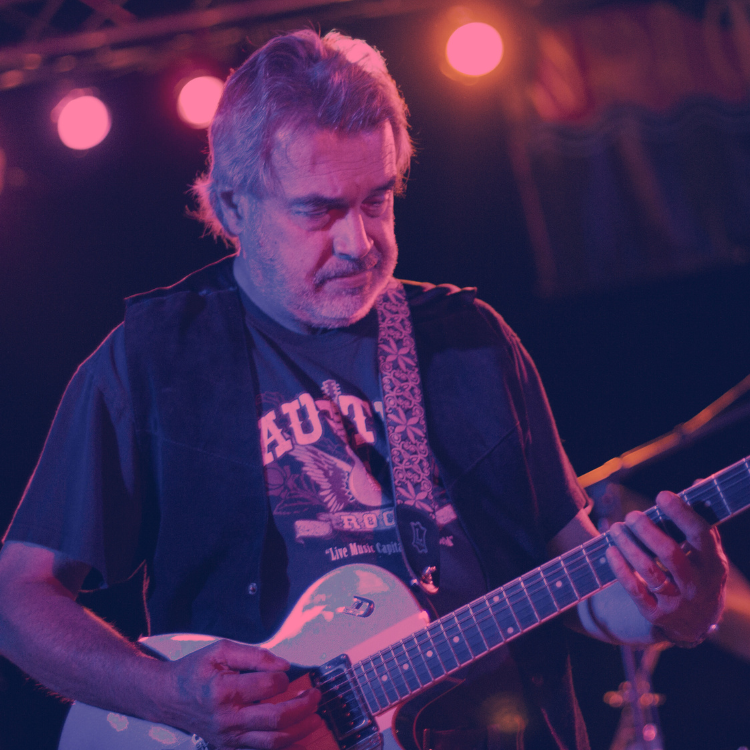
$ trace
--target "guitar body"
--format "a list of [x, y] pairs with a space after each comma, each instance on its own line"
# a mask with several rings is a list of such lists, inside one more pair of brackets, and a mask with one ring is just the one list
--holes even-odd
[[[257, 644], [290, 661], [293, 669], [319, 666], [344, 653], [354, 663], [425, 627], [429, 619], [405, 585], [390, 573], [376, 566], [352, 564], [336, 569], [314, 583], [299, 600], [277, 633], [267, 642]], [[201, 739], [169, 727], [114, 713], [77, 702], [72, 706], [62, 732], [59, 750], [193, 750], [208, 747]], [[148, 636], [140, 641], [146, 648], [170, 660], [175, 660], [217, 641], [216, 637], [186, 634]], [[397, 708], [375, 716], [380, 733], [378, 740], [362, 742], [362, 747], [381, 747], [385, 750], [400, 750], [413, 745], [411, 738], [402, 736], [398, 742], [391, 729]], [[309, 750], [338, 750], [340, 746], [326, 727], [309, 737], [306, 746]], [[306, 671], [290, 683], [290, 697], [311, 685]]]

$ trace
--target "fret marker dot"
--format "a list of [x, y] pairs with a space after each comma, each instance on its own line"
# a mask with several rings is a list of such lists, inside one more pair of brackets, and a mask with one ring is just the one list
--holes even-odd
[[454, 643], [458, 643], [460, 639], [459, 638], [458, 636], [454, 636], [452, 640], [453, 640]]
[[561, 581], [557, 581], [555, 585], [557, 589], [562, 587], [562, 583]]
[[605, 557], [601, 557], [599, 561], [602, 565], [603, 564], [606, 562], [606, 558]]
[[383, 675], [381, 678], [382, 681], [385, 682], [389, 679], [388, 678], [387, 675]]
[[493, 602], [496, 603], [500, 601], [499, 596], [494, 596], [493, 598]]
[[426, 656], [430, 658], [434, 657], [433, 656], [433, 651], [431, 650], [429, 650], [426, 652]]
[[512, 627], [508, 627], [506, 632], [509, 634], [512, 634], [514, 631], [514, 627], [510, 626]]
[[409, 669], [409, 665], [407, 664], [403, 664], [402, 667], [404, 671], [408, 671]]

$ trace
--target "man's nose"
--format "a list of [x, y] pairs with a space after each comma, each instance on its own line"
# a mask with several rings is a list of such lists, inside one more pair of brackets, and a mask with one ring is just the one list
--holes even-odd
[[335, 222], [333, 242], [333, 253], [340, 257], [353, 258], [357, 259], [366, 256], [371, 250], [373, 243], [367, 234], [363, 218], [359, 211], [350, 210]]

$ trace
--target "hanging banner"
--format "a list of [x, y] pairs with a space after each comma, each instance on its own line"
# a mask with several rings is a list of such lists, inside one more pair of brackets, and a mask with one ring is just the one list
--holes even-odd
[[539, 292], [549, 296], [603, 288], [720, 265], [750, 262], [750, 0], [708, 2], [704, 18], [694, 18], [666, 3], [602, 9], [540, 31], [537, 73], [527, 90], [534, 116], [519, 129], [512, 151], [535, 253]]

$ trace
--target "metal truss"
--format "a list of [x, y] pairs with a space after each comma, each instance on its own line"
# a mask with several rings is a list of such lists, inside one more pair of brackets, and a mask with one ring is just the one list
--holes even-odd
[[94, 77], [140, 69], [157, 70], [193, 52], [223, 62], [232, 60], [243, 41], [252, 35], [254, 42], [263, 42], [271, 32], [300, 24], [307, 20], [322, 24], [355, 18], [394, 15], [428, 9], [440, 9], [444, 0], [264, 0], [45, 0], [41, 2], [26, 0], [0, 0], [0, 91], [36, 82], [73, 75]]

